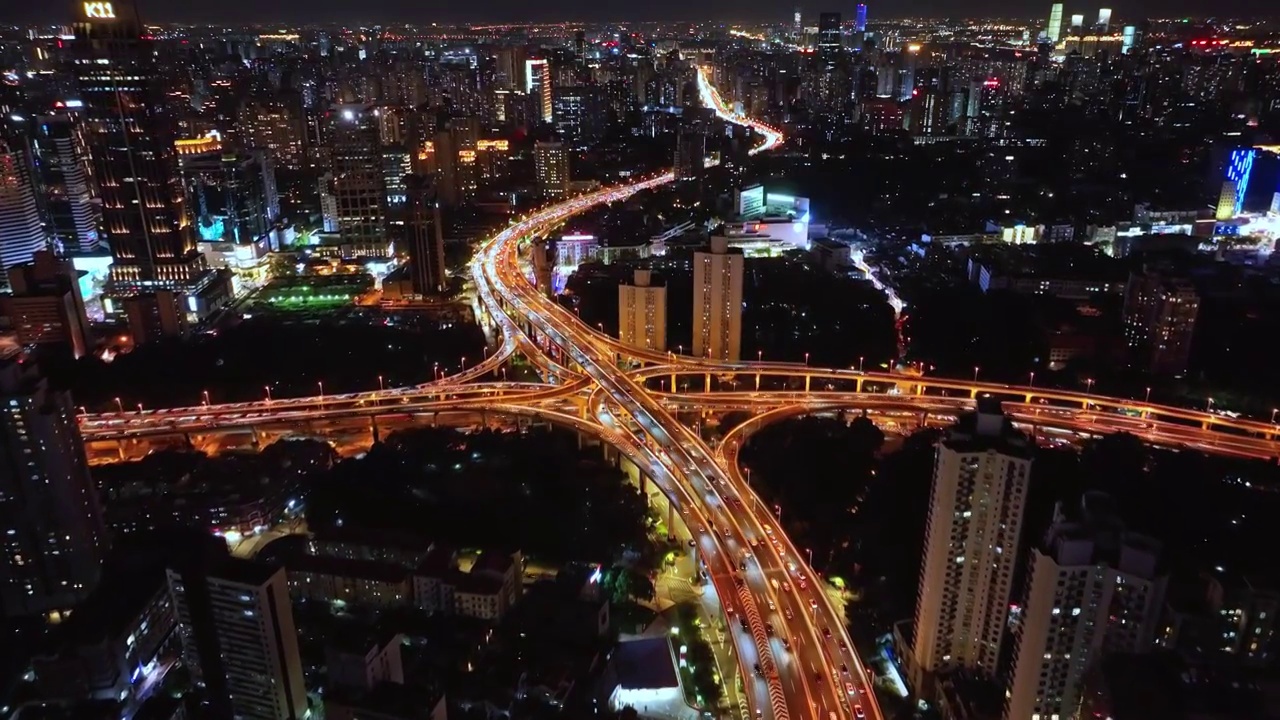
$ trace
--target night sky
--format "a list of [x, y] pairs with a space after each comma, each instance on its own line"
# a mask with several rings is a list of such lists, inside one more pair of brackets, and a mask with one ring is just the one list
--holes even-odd
[[[428, 0], [138, 0], [145, 22], [259, 22], [278, 21], [303, 22], [484, 22], [566, 20], [709, 20], [739, 21], [781, 19], [788, 17], [796, 0], [702, 0], [642, 0], [471, 0], [465, 3]], [[899, 0], [879, 4], [870, 2], [871, 16], [996, 16], [1047, 17], [1050, 0]], [[1144, 16], [1149, 12], [1160, 17], [1203, 14], [1212, 9], [1215, 13], [1246, 16], [1264, 13], [1275, 16], [1277, 6], [1265, 0], [1126, 0], [1110, 4], [1118, 19]], [[72, 3], [0, 0], [0, 23], [69, 22]], [[800, 2], [806, 16], [822, 11], [841, 11], [852, 16], [854, 1], [814, 0], [812, 7]], [[1094, 16], [1105, 0], [1066, 2], [1066, 12]]]

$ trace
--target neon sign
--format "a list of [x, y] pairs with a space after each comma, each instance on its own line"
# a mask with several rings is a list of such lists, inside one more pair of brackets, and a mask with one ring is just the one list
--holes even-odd
[[116, 15], [113, 6], [112, 2], [84, 2], [83, 6], [86, 17], [92, 19], [115, 19]]

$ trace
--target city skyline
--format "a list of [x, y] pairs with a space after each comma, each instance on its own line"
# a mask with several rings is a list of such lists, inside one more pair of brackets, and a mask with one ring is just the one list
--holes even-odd
[[[250, 0], [231, 0], [213, 5], [190, 5], [179, 9], [158, 0], [142, 0], [136, 4], [146, 20], [153, 23], [244, 24], [298, 23], [403, 24], [442, 24], [556, 22], [740, 22], [789, 24], [792, 6], [784, 8], [759, 0], [744, 3], [721, 0], [695, 6], [670, 0], [662, 0], [639, 7], [615, 0], [585, 6], [569, 0], [550, 0], [532, 7], [507, 0], [484, 0], [458, 8], [425, 9], [409, 0], [372, 0], [353, 5], [346, 0], [289, 0], [273, 5], [268, 15]], [[911, 0], [890, 4], [867, 3], [870, 23], [891, 19], [916, 18], [993, 18], [1034, 20], [1046, 15], [1049, 3], [1021, 0], [1014, 5], [987, 0], [960, 2], [956, 0]], [[1214, 4], [1215, 12], [1206, 16], [1203, 4], [1189, 0], [1158, 1], [1109, 3], [1118, 18], [1273, 18], [1280, 15], [1258, 0], [1228, 0]], [[24, 6], [6, 9], [0, 21], [16, 24], [33, 23], [65, 24], [66, 10], [61, 6]], [[819, 12], [841, 12], [846, 23], [854, 21], [856, 2], [819, 4], [811, 7], [801, 4], [806, 24], [816, 24]], [[1082, 12], [1088, 17], [1103, 4], [1068, 4], [1067, 12]]]

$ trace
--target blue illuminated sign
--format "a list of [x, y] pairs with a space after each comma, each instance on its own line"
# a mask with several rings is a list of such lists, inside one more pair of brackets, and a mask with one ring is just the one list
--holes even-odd
[[1227, 180], [1236, 183], [1234, 207], [1234, 214], [1238, 216], [1242, 212], [1245, 195], [1253, 166], [1255, 152], [1254, 148], [1238, 148], [1232, 152], [1227, 168]]

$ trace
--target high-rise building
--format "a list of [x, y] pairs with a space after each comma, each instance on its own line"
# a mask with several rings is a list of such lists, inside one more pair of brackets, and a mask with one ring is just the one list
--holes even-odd
[[274, 169], [268, 150], [260, 149], [236, 153], [215, 148], [208, 151], [180, 155], [180, 166], [189, 206], [192, 210], [199, 239], [208, 242], [253, 243], [270, 233], [281, 213]]
[[108, 541], [95, 485], [91, 479], [72, 400], [67, 392], [52, 391], [33, 364], [9, 360], [0, 362], [0, 478], [0, 617], [45, 615], [53, 620], [90, 594], [98, 582]]
[[103, 308], [114, 314], [121, 298], [161, 288], [177, 289], [192, 295], [194, 312], [202, 313], [216, 308], [201, 303], [195, 296], [209, 289], [214, 296], [224, 292], [225, 276], [210, 271], [198, 249], [185, 204], [174, 145], [173, 124], [168, 114], [152, 41], [131, 2], [122, 0], [111, 3], [81, 3], [74, 22], [73, 65], [85, 116], [95, 177], [102, 202], [104, 237], [114, 256]]
[[792, 33], [792, 37], [795, 42], [799, 42], [803, 40], [804, 32], [802, 21], [802, 13], [801, 8], [797, 7], [794, 11], [793, 16]]
[[693, 355], [728, 361], [740, 360], [745, 260], [741, 250], [728, 248], [728, 238], [712, 236], [708, 248], [694, 252], [693, 273]]
[[1058, 43], [1061, 37], [1064, 8], [1064, 3], [1052, 3], [1048, 24], [1046, 30], [1046, 36], [1049, 41], [1054, 44]]
[[168, 579], [186, 665], [207, 690], [212, 717], [241, 718], [252, 720], [303, 720], [309, 713], [285, 569], [247, 560], [225, 558], [206, 566], [196, 563], [168, 570]]
[[253, 102], [244, 104], [239, 114], [238, 129], [241, 134], [241, 144], [248, 148], [257, 148], [267, 150], [270, 158], [277, 167], [289, 170], [301, 170], [304, 165], [303, 127], [298, 112], [292, 111], [280, 103]]
[[405, 180], [408, 205], [407, 241], [411, 282], [414, 293], [421, 295], [441, 294], [447, 287], [447, 278], [445, 273], [443, 231], [440, 208], [434, 184], [431, 179], [420, 175], [410, 175]]
[[0, 270], [30, 262], [36, 252], [49, 246], [48, 237], [42, 223], [35, 193], [33, 169], [26, 152], [10, 147], [0, 140]]
[[701, 179], [705, 171], [706, 157], [706, 136], [701, 128], [685, 125], [680, 128], [678, 134], [674, 162], [674, 176], [676, 181], [697, 181]]
[[1235, 148], [1228, 158], [1225, 177], [1216, 208], [1215, 219], [1222, 221], [1231, 219], [1241, 214], [1243, 210], [1243, 204], [1250, 182], [1256, 151], [1252, 148]]
[[1044, 542], [1032, 550], [1027, 592], [1016, 623], [1014, 663], [1005, 698], [1005, 720], [1075, 717], [1087, 671], [1107, 653], [1141, 653], [1151, 649], [1163, 606], [1168, 576], [1160, 569], [1160, 544], [1149, 537], [1126, 531], [1115, 513], [1111, 498], [1100, 493], [1087, 493], [1082, 500], [1078, 519], [1068, 520], [1059, 505]]
[[827, 13], [819, 14], [818, 37], [817, 47], [819, 54], [828, 57], [834, 56], [840, 52], [843, 46], [841, 26], [841, 13]]
[[338, 233], [342, 242], [363, 248], [365, 254], [376, 254], [376, 247], [387, 248], [389, 244], [387, 199], [380, 140], [380, 130], [376, 108], [371, 105], [336, 105], [329, 113], [327, 139], [331, 154], [332, 189], [336, 204]]
[[979, 399], [976, 412], [962, 416], [937, 445], [913, 638], [913, 673], [917, 688], [925, 682], [924, 675], [955, 669], [963, 669], [993, 678], [1007, 622], [1013, 573], [1031, 473], [1033, 445], [1028, 437], [1015, 429], [997, 401]]
[[61, 252], [70, 254], [94, 252], [99, 249], [102, 211], [98, 198], [84, 125], [79, 118], [66, 111], [36, 118], [34, 144], [37, 172], [43, 192], [52, 241]]
[[1072, 14], [1070, 20], [1070, 35], [1075, 36], [1080, 36], [1083, 32], [1083, 28], [1084, 14]]
[[0, 313], [7, 317], [21, 345], [62, 345], [68, 348], [74, 358], [80, 358], [89, 351], [89, 323], [78, 279], [78, 274], [69, 260], [56, 257], [51, 250], [41, 250], [36, 253], [31, 263], [12, 267], [7, 271], [11, 294], [0, 296]]
[[587, 85], [557, 87], [553, 91], [553, 119], [557, 134], [577, 148], [587, 147], [600, 137], [604, 127], [603, 101], [599, 87]]
[[535, 174], [540, 191], [547, 197], [556, 198], [567, 196], [570, 179], [568, 151], [561, 142], [537, 142], [535, 146]]
[[854, 28], [857, 33], [865, 33], [867, 28], [867, 15], [868, 9], [866, 3], [860, 3], [856, 5], [855, 24]]
[[666, 351], [666, 286], [654, 284], [650, 270], [636, 269], [632, 283], [622, 283], [619, 287], [619, 340], [624, 344], [641, 349]]
[[1131, 274], [1127, 283], [1123, 310], [1126, 340], [1129, 348], [1131, 364], [1155, 374], [1176, 376], [1186, 372], [1192, 344], [1200, 299], [1195, 289], [1188, 281], [1170, 277], [1155, 269], [1148, 268]]
[[1101, 34], [1109, 32], [1112, 10], [1109, 8], [1101, 8], [1099, 11], [1096, 30]]
[[553, 122], [553, 102], [552, 81], [550, 65], [546, 58], [530, 59], [525, 61], [525, 91], [533, 101], [537, 117], [544, 122]]

